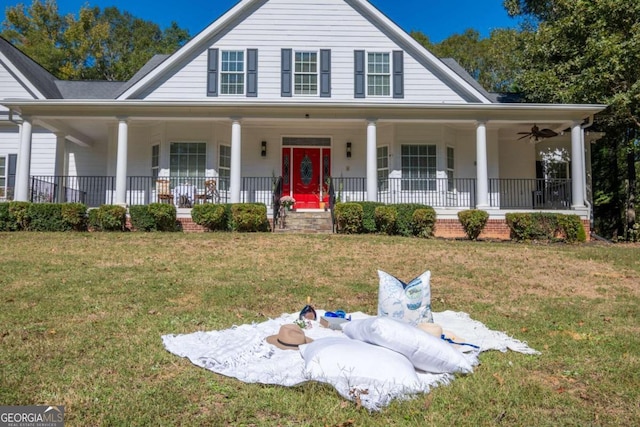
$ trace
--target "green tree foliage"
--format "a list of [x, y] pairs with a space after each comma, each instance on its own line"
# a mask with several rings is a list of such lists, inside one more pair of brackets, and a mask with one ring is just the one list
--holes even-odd
[[109, 7], [101, 11], [99, 7], [82, 6], [76, 17], [72, 13], [61, 17], [55, 0], [34, 0], [30, 6], [22, 4], [7, 8], [1, 35], [57, 77], [63, 79], [73, 79], [120, 81], [127, 80], [141, 68], [153, 55], [172, 53], [190, 38], [188, 31], [180, 28], [174, 23], [163, 31], [157, 24], [137, 18], [126, 12], [122, 12], [115, 7]]
[[489, 38], [481, 38], [478, 31], [468, 28], [463, 34], [454, 34], [439, 43], [432, 43], [426, 35], [418, 31], [411, 32], [412, 37], [439, 58], [453, 58], [475, 79], [486, 89], [493, 92], [508, 92], [513, 91], [513, 78], [517, 73], [524, 35], [519, 31], [511, 29], [500, 29], [494, 30]]
[[595, 146], [594, 159], [594, 196], [598, 231], [608, 235], [629, 237], [628, 231], [634, 229], [637, 194], [637, 177], [640, 152], [640, 48], [640, 2], [619, 0], [506, 0], [505, 6], [511, 15], [526, 15], [537, 25], [524, 45], [522, 70], [515, 80], [531, 102], [600, 103], [609, 105], [605, 112], [597, 116], [595, 128], [606, 133], [606, 137]]

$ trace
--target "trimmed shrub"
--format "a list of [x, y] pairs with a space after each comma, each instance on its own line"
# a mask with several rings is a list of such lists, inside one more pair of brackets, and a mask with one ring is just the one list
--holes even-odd
[[475, 241], [481, 233], [488, 221], [489, 215], [486, 211], [474, 209], [458, 212], [458, 218], [467, 236], [470, 240]]
[[436, 219], [436, 213], [434, 209], [430, 207], [425, 207], [423, 208], [419, 208], [415, 210], [412, 215], [412, 220], [413, 234], [418, 237], [429, 238], [433, 237]]
[[17, 230], [28, 230], [29, 228], [30, 219], [28, 215], [28, 209], [31, 204], [30, 202], [11, 201], [13, 202], [9, 202], [9, 212], [10, 216], [14, 218], [17, 226]]
[[173, 204], [159, 203], [152, 203], [147, 206], [149, 214], [153, 218], [156, 230], [159, 231], [171, 232], [176, 231], [177, 213], [176, 208]]
[[131, 224], [134, 230], [139, 231], [144, 231], [148, 232], [157, 230], [156, 223], [154, 219], [149, 210], [147, 205], [133, 205], [129, 207], [129, 213]]
[[27, 209], [27, 213], [29, 220], [28, 231], [47, 231], [58, 232], [70, 230], [64, 222], [62, 218], [62, 210], [60, 204], [48, 203], [31, 203]]
[[379, 229], [377, 228], [375, 212], [376, 208], [383, 206], [385, 204], [378, 202], [356, 202], [361, 205], [363, 209], [362, 220], [362, 232], [367, 233], [376, 233]]
[[205, 204], [197, 205], [192, 208], [191, 215], [194, 222], [212, 231], [229, 231], [229, 220], [227, 214], [227, 210], [225, 205], [207, 203]]
[[[417, 204], [398, 204], [394, 205], [397, 211], [396, 227], [398, 234], [407, 237], [416, 235], [415, 230], [414, 232], [413, 217], [414, 211], [418, 209], [433, 209], [427, 205]], [[435, 210], [434, 215], [435, 217]]]
[[124, 231], [126, 223], [126, 208], [116, 205], [103, 205], [98, 208], [89, 211], [89, 226], [96, 231]]
[[397, 212], [394, 206], [389, 205], [387, 206], [379, 206], [375, 208], [375, 221], [377, 230], [388, 235], [392, 235], [396, 233], [396, 226]]
[[586, 234], [578, 215], [569, 215], [546, 213], [510, 213], [506, 215], [506, 220], [511, 232], [511, 238], [518, 241], [529, 241], [533, 240], [552, 241], [581, 242], [586, 240]]
[[62, 218], [64, 222], [68, 227], [68, 229], [76, 231], [87, 231], [87, 205], [80, 203], [66, 203], [62, 205], [61, 212]]
[[361, 204], [353, 202], [343, 203], [335, 205], [334, 212], [336, 220], [338, 233], [351, 234], [355, 234], [360, 233], [362, 229], [363, 213], [363, 208]]
[[0, 204], [0, 231], [15, 231], [19, 228], [15, 217], [11, 214], [10, 209], [10, 202], [4, 202]]
[[232, 230], [240, 232], [249, 232], [268, 231], [268, 220], [266, 214], [267, 212], [266, 205], [257, 203], [241, 203], [231, 205]]

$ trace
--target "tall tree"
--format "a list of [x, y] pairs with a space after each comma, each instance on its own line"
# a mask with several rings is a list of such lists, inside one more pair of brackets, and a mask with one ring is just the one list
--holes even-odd
[[105, 8], [103, 12], [97, 7], [82, 6], [76, 18], [72, 13], [61, 17], [55, 0], [34, 0], [30, 7], [21, 4], [7, 8], [2, 35], [25, 53], [59, 78], [76, 79], [127, 80], [136, 72], [155, 54], [171, 53], [184, 44], [189, 38], [188, 31], [180, 28], [175, 22], [169, 27], [163, 30], [155, 23], [137, 18], [114, 7]]
[[594, 155], [596, 165], [612, 168], [613, 159], [607, 159], [602, 156], [615, 156], [616, 168], [595, 171], [595, 196], [597, 217], [602, 219], [601, 224], [612, 228], [599, 230], [610, 235], [623, 234], [625, 238], [637, 238], [629, 231], [634, 230], [636, 214], [638, 158], [640, 154], [640, 73], [637, 68], [640, 63], [640, 2], [619, 0], [505, 0], [505, 6], [511, 15], [528, 15], [537, 27], [525, 45], [524, 52], [523, 72], [518, 75], [516, 81], [531, 102], [602, 103], [609, 106], [604, 114], [598, 115], [596, 126], [607, 134], [603, 142], [597, 145]]

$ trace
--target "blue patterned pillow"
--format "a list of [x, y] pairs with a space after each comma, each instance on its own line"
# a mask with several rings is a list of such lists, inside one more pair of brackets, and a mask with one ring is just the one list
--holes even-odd
[[430, 271], [426, 271], [406, 284], [397, 278], [385, 272], [378, 270], [379, 280], [378, 311], [378, 316], [383, 317], [389, 317], [415, 325], [421, 322], [433, 322], [431, 310]]

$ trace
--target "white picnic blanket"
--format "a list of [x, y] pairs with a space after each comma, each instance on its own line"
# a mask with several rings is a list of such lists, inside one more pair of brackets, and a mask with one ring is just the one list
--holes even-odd
[[[277, 334], [281, 326], [297, 320], [299, 313], [291, 313], [260, 323], [246, 324], [219, 331], [203, 331], [182, 335], [164, 335], [161, 340], [168, 351], [178, 356], [188, 358], [193, 364], [223, 375], [236, 378], [247, 383], [275, 384], [285, 386], [292, 386], [308, 381], [304, 360], [299, 351], [281, 350], [265, 342], [267, 336]], [[509, 350], [531, 355], [540, 354], [525, 343], [510, 337], [504, 333], [490, 330], [483, 324], [470, 318], [467, 313], [446, 311], [433, 314], [434, 322], [465, 340], [480, 347], [479, 351], [466, 352], [465, 356], [474, 367], [479, 363], [477, 356], [479, 352], [494, 350], [505, 352]], [[432, 374], [416, 371], [419, 380], [418, 384], [412, 384], [401, 390], [396, 387], [385, 389], [377, 385], [366, 394], [358, 395], [361, 404], [370, 410], [378, 410], [387, 405], [394, 399], [406, 399], [418, 393], [424, 393], [441, 384], [447, 384], [456, 377], [451, 374]], [[336, 331], [321, 327], [318, 322], [311, 322], [312, 327], [304, 331], [307, 336], [314, 339], [326, 337], [343, 337], [347, 339], [341, 331]], [[340, 384], [332, 384], [343, 398], [352, 400], [356, 397], [352, 390]], [[371, 317], [365, 313], [351, 313], [353, 319]], [[323, 314], [324, 310], [316, 310], [319, 317]]]

